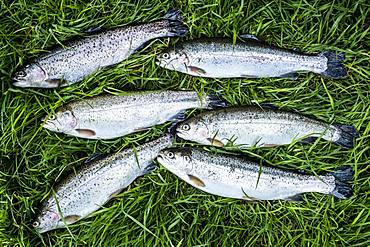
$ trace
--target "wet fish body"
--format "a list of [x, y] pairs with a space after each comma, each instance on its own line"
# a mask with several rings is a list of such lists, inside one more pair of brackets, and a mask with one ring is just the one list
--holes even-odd
[[282, 200], [301, 201], [300, 195], [309, 192], [315, 192], [332, 195], [338, 198], [343, 199], [349, 198], [352, 194], [352, 190], [345, 182], [352, 178], [353, 171], [350, 168], [340, 169], [338, 171], [318, 176], [307, 175], [284, 170], [267, 166], [262, 166], [257, 163], [253, 162], [242, 156], [219, 154], [214, 154], [200, 149], [192, 148], [168, 148], [160, 152], [157, 161], [170, 171], [186, 182], [199, 189], [208, 193], [220, 196], [231, 198], [255, 201], [262, 200]]
[[127, 148], [122, 151], [104, 158], [92, 160], [84, 165], [74, 174], [72, 174], [59, 184], [50, 195], [43, 207], [40, 214], [33, 225], [40, 233], [63, 227], [67, 224], [71, 224], [87, 216], [97, 210], [115, 195], [134, 181], [138, 177], [152, 171], [155, 167], [152, 162], [160, 150], [171, 145], [172, 141], [171, 135], [168, 134], [155, 140], [133, 148]]
[[206, 145], [223, 146], [230, 142], [234, 145], [244, 148], [252, 146], [271, 147], [281, 145], [289, 144], [295, 141], [311, 142], [318, 137], [344, 147], [353, 147], [355, 139], [359, 134], [353, 126], [337, 124], [328, 124], [296, 113], [269, 108], [264, 108], [250, 106], [246, 107], [240, 107], [228, 108], [204, 112], [179, 124], [176, 129], [176, 133], [180, 138]]
[[119, 96], [115, 95], [107, 95], [99, 96], [70, 103], [58, 110], [56, 114], [48, 118], [43, 126], [47, 129], [79, 137], [91, 139], [110, 139], [147, 129], [155, 125], [161, 124], [167, 121], [177, 121], [183, 118], [183, 114], [187, 109], [198, 108], [202, 108], [207, 109], [218, 106], [222, 106], [225, 104], [214, 95], [204, 96], [201, 99], [195, 91], [152, 91], [150, 92], [135, 92], [128, 94]]
[[101, 68], [116, 64], [126, 59], [150, 40], [157, 38], [166, 37], [182, 36], [187, 32], [187, 28], [182, 24], [179, 11], [170, 10], [163, 20], [131, 26], [125, 26], [88, 36], [76, 41], [67, 43], [65, 47], [57, 49], [27, 65], [23, 70], [16, 73], [14, 79], [14, 85], [21, 87], [30, 87], [53, 88], [61, 86], [67, 86], [77, 82]]
[[308, 71], [323, 75], [334, 79], [338, 79], [346, 76], [346, 71], [342, 64], [344, 57], [343, 53], [338, 56], [333, 52], [323, 52], [319, 54], [313, 55], [304, 54], [293, 50], [289, 50], [271, 46], [249, 36], [243, 41], [237, 41], [235, 45], [229, 39], [219, 38], [193, 40], [185, 42], [170, 48], [157, 57], [157, 64], [162, 67], [195, 76], [218, 78], [235, 78], [239, 77], [250, 78], [277, 77], [288, 78], [294, 79], [298, 76], [296, 72], [304, 71]]

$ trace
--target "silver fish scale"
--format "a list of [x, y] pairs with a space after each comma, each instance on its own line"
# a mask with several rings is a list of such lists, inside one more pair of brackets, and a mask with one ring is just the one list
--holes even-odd
[[209, 144], [209, 140], [204, 140], [207, 138], [213, 138], [221, 141], [225, 143], [232, 140], [235, 145], [251, 146], [254, 145], [277, 145], [288, 144], [299, 139], [310, 136], [318, 137], [322, 136], [323, 140], [336, 141], [341, 137], [335, 126], [298, 114], [283, 111], [267, 109], [263, 109], [256, 107], [239, 107], [237, 108], [230, 108], [201, 113], [201, 114], [187, 121], [192, 125], [205, 124], [209, 133], [207, 136], [202, 136], [195, 133], [187, 134], [180, 131], [179, 136], [182, 138], [199, 142], [205, 144]]
[[[229, 40], [223, 39], [217, 39], [209, 40], [205, 39], [200, 42], [192, 41], [183, 44], [184, 51], [191, 56], [192, 53], [203, 54], [199, 57], [209, 58], [210, 57], [228, 56], [244, 58], [247, 61], [255, 58], [254, 62], [263, 64], [266, 63], [273, 63], [277, 61], [282, 61], [294, 63], [298, 61], [302, 64], [306, 64], [310, 66], [314, 66], [318, 69], [322, 69], [322, 65], [326, 64], [316, 63], [319, 58], [315, 55], [305, 55], [276, 47], [272, 47], [256, 41], [250, 41], [238, 42], [234, 45], [229, 42]], [[218, 58], [217, 61], [222, 62]]]
[[[335, 188], [335, 179], [333, 175], [313, 176], [300, 174], [271, 167], [261, 166], [242, 157], [220, 154], [214, 154], [198, 149], [191, 149], [191, 159], [192, 169], [189, 173], [202, 180], [205, 184], [204, 188], [199, 188], [207, 192], [225, 196], [230, 192], [231, 197], [249, 199], [244, 197], [244, 193], [247, 195], [253, 195], [253, 198], [265, 200], [282, 199], [286, 199], [301, 193], [308, 192], [318, 192], [326, 194], [330, 194]], [[223, 186], [230, 186], [224, 191], [217, 191]], [[275, 191], [279, 192], [275, 195]], [[226, 191], [231, 188], [231, 191]]]
[[[43, 232], [57, 228], [64, 227], [58, 208], [57, 201], [61, 212], [64, 217], [78, 215], [80, 220], [96, 210], [105, 203], [115, 194], [130, 184], [136, 178], [150, 171], [148, 167], [160, 150], [167, 147], [172, 144], [172, 138], [170, 134], [166, 135], [155, 140], [133, 148], [129, 148], [117, 153], [101, 159], [89, 162], [79, 169], [76, 173], [69, 176], [55, 188], [55, 195], [51, 195], [43, 207], [41, 215], [38, 219], [39, 225], [39, 231]], [[55, 223], [49, 219], [55, 217]]]
[[66, 45], [67, 49], [59, 49], [35, 61], [48, 73], [49, 79], [64, 79], [71, 84], [80, 80], [87, 75], [92, 73], [100, 68], [115, 64], [125, 59], [129, 56], [146, 42], [152, 39], [168, 35], [169, 21], [165, 20], [156, 22], [134, 26], [128, 26], [106, 31], [99, 34], [89, 36], [81, 40], [70, 42]]
[[167, 50], [168, 57], [159, 56], [159, 65], [168, 69], [178, 71], [196, 76], [215, 78], [230, 78], [237, 77], [248, 78], [275, 77], [294, 78], [298, 75], [294, 73], [301, 71], [309, 71], [320, 74], [325, 72], [328, 67], [328, 60], [323, 54], [312, 55], [304, 54], [276, 47], [270, 47], [261, 42], [248, 40], [234, 44], [227, 39], [198, 39], [200, 40], [189, 41]]
[[168, 103], [195, 102], [199, 102], [205, 106], [206, 106], [209, 101], [206, 97], [202, 99], [198, 97], [197, 93], [193, 91], [163, 91], [159, 92], [142, 92], [127, 94], [121, 96], [115, 95], [108, 95], [98, 96], [83, 100], [69, 103], [67, 107], [70, 109], [75, 110], [77, 109], [81, 111], [97, 109], [108, 109], [112, 107], [128, 106], [140, 104], [149, 106], [155, 103]]
[[[111, 95], [99, 96], [70, 103], [58, 110], [54, 119], [48, 119], [44, 125], [47, 129], [79, 137], [93, 139], [111, 139], [147, 129], [155, 125], [161, 124], [170, 121], [176, 121], [182, 118], [182, 113], [189, 109], [200, 108], [211, 108], [213, 104], [218, 104], [220, 100], [211, 96], [202, 95], [200, 98], [197, 93], [193, 91], [154, 91], [152, 92], [137, 92], [119, 96], [115, 95]], [[64, 113], [69, 113], [73, 116], [69, 118], [63, 118]]]

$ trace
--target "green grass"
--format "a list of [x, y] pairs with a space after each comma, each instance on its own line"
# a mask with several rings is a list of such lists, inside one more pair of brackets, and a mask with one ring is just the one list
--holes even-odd
[[[81, 1], [60, 1], [48, 0], [32, 1], [1, 1], [0, 16], [0, 77], [1, 81], [0, 188], [0, 246], [73, 246], [77, 245], [132, 246], [289, 246], [370, 246], [370, 174], [369, 170], [370, 148], [370, 27], [370, 7], [368, 1], [307, 1], [303, 0], [283, 1], [173, 1], [146, 0], [129, 2], [109, 0]], [[351, 166], [355, 171], [353, 183], [354, 197], [348, 200], [336, 201], [332, 197], [309, 193], [301, 204], [279, 201], [252, 204], [205, 194], [181, 181], [162, 167], [150, 175], [138, 179], [127, 189], [90, 217], [70, 226], [70, 232], [62, 229], [39, 235], [32, 230], [31, 223], [40, 204], [55, 182], [82, 164], [83, 160], [95, 152], [111, 153], [130, 145], [152, 139], [165, 131], [165, 127], [157, 127], [145, 132], [109, 141], [89, 141], [47, 131], [41, 128], [42, 118], [64, 103], [106, 92], [181, 88], [220, 92], [231, 105], [271, 103], [285, 109], [299, 111], [325, 121], [353, 124], [359, 129], [360, 135], [354, 148], [348, 150], [323, 141], [308, 145], [296, 144], [279, 148], [246, 150], [247, 154], [259, 157], [268, 163], [281, 167], [301, 169], [313, 174], [327, 172], [344, 165]], [[149, 21], [161, 17], [169, 7], [181, 9], [190, 32], [184, 39], [220, 36], [234, 37], [238, 34], [251, 33], [268, 42], [287, 48], [297, 47], [306, 52], [317, 52], [328, 49], [347, 53], [345, 63], [349, 71], [347, 79], [334, 81], [312, 74], [302, 74], [297, 81], [281, 79], [239, 79], [217, 80], [197, 78], [158, 68], [155, 64], [155, 54], [179, 39], [157, 41], [120, 64], [101, 71], [70, 87], [53, 90], [13, 88], [11, 78], [16, 69], [52, 46], [64, 42], [91, 27], [102, 25], [107, 28], [139, 21]]]

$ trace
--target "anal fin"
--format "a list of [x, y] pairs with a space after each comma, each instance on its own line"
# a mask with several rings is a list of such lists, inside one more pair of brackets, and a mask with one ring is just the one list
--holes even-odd
[[299, 74], [295, 72], [290, 72], [292, 73], [288, 73], [280, 75], [277, 77], [290, 79], [294, 80], [298, 79]]
[[315, 142], [317, 139], [317, 137], [316, 137], [310, 136], [312, 137], [308, 137], [303, 139], [299, 141], [300, 143], [307, 144]]
[[292, 196], [284, 199], [284, 200], [294, 202], [304, 202], [304, 201], [301, 195], [299, 194]]

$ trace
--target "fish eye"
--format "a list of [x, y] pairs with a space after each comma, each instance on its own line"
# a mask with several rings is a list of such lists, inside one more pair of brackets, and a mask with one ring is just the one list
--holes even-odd
[[51, 115], [49, 119], [50, 120], [52, 121], [56, 119], [56, 115]]
[[181, 128], [182, 130], [186, 131], [190, 130], [190, 125], [188, 124], [183, 124]]
[[175, 156], [173, 152], [168, 152], [167, 154], [168, 158], [173, 159]]
[[16, 72], [15, 76], [18, 77], [24, 77], [28, 74], [26, 72], [22, 70], [23, 71]]
[[40, 224], [40, 223], [36, 221], [32, 223], [32, 226], [35, 228], [39, 226]]
[[162, 56], [163, 59], [169, 59], [170, 57], [169, 53], [163, 53]]

